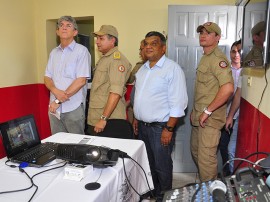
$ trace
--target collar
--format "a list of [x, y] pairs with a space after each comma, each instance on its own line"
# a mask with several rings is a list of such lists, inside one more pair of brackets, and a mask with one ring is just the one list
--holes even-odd
[[110, 49], [107, 53], [102, 56], [103, 57], [108, 56], [112, 54], [117, 51], [118, 51], [118, 46], [113, 47], [115, 48]]
[[210, 52], [206, 54], [205, 52], [204, 55], [209, 55], [215, 51], [218, 47], [218, 45], [216, 45]]
[[240, 67], [238, 68], [231, 65], [231, 68], [235, 70], [238, 70], [242, 68]]
[[76, 43], [74, 39], [68, 46], [63, 49], [62, 49], [61, 44], [57, 47], [58, 49], [62, 50], [66, 49], [67, 48], [73, 51], [75, 47]]
[[[160, 68], [162, 68], [164, 63], [166, 59], [165, 53], [152, 68], [156, 66]], [[150, 65], [149, 59], [145, 64], [147, 68], [151, 69], [149, 63]]]

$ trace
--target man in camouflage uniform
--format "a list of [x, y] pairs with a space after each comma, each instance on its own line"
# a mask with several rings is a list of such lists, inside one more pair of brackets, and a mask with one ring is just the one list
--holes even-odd
[[93, 33], [96, 38], [97, 38], [96, 42], [98, 50], [102, 53], [102, 56], [98, 62], [94, 70], [94, 75], [91, 87], [88, 117], [87, 121], [88, 125], [87, 133], [93, 135], [103, 131], [109, 118], [116, 119], [126, 119], [126, 105], [124, 95], [126, 91], [125, 85], [129, 77], [131, 70], [131, 65], [127, 59], [118, 49], [118, 33], [117, 29], [113, 26], [109, 25], [102, 25], [99, 31]]
[[219, 26], [212, 22], [208, 22], [197, 27], [197, 31], [199, 35], [200, 44], [203, 48], [204, 53], [197, 68], [197, 75], [195, 83], [194, 96], [194, 102], [193, 109], [190, 116], [192, 125], [191, 142], [191, 152], [194, 160], [198, 168], [201, 181], [206, 181], [218, 178], [217, 177], [217, 148], [220, 137], [220, 129], [224, 126], [226, 119], [226, 102], [233, 92], [233, 79], [229, 62], [225, 55], [217, 46], [221, 36], [221, 30]]

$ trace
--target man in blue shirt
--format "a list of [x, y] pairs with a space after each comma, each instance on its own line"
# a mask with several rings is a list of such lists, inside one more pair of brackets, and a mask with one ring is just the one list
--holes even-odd
[[57, 23], [58, 27], [56, 32], [60, 39], [60, 45], [51, 51], [45, 74], [44, 79], [44, 83], [50, 92], [49, 115], [50, 123], [52, 134], [59, 132], [66, 132], [71, 133], [84, 134], [85, 120], [85, 103], [87, 91], [87, 78], [90, 78], [90, 69], [91, 59], [90, 54], [87, 48], [75, 42], [74, 38], [78, 33], [78, 27], [74, 18], [70, 16], [62, 16]]
[[174, 133], [178, 118], [185, 115], [184, 111], [187, 106], [188, 99], [187, 95], [185, 75], [179, 65], [165, 56], [166, 48], [166, 39], [160, 32], [151, 31], [145, 37], [145, 55], [148, 60], [139, 70], [136, 74], [134, 104], [134, 114], [136, 119], [133, 124], [134, 129], [139, 138], [145, 142], [152, 176], [155, 189], [155, 195], [158, 201], [162, 201], [163, 196], [161, 192], [172, 188], [172, 172], [173, 164], [171, 156], [175, 138]]

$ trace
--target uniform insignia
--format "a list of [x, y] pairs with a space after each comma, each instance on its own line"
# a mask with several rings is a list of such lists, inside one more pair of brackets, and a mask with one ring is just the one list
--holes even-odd
[[253, 67], [256, 65], [255, 61], [254, 60], [250, 60], [249, 62], [248, 60], [248, 66]]
[[226, 68], [228, 66], [226, 62], [225, 61], [221, 61], [219, 64], [220, 67], [222, 68]]
[[114, 59], [120, 59], [121, 57], [120, 52], [114, 52], [114, 57], [113, 55]]
[[120, 72], [124, 72], [125, 71], [125, 67], [122, 65], [121, 64], [118, 68], [118, 69]]

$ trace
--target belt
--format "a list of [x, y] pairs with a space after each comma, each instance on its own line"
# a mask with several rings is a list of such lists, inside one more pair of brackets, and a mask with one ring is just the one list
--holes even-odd
[[142, 125], [150, 127], [156, 127], [163, 128], [166, 123], [167, 122], [153, 122], [149, 123], [147, 122], [139, 121]]

